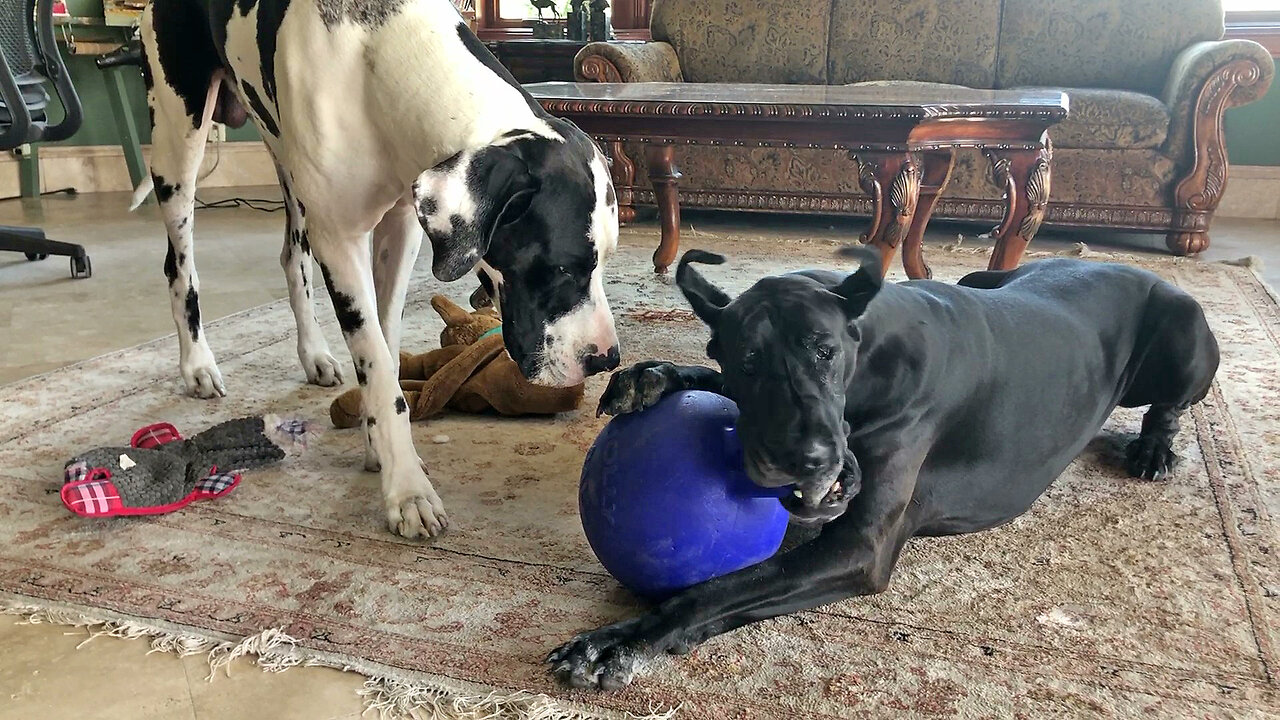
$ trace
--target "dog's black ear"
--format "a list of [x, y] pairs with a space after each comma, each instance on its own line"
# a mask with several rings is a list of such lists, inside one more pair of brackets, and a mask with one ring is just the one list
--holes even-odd
[[476, 151], [463, 151], [420, 175], [412, 186], [419, 219], [431, 242], [433, 253], [432, 267], [434, 276], [443, 281], [453, 281], [471, 271], [486, 253], [495, 230], [502, 225], [514, 221], [527, 211], [538, 188], [538, 182], [513, 146], [489, 146]]
[[845, 279], [831, 291], [843, 299], [848, 317], [853, 318], [860, 316], [883, 285], [882, 264], [882, 257], [879, 251], [873, 247], [860, 246], [841, 250], [841, 255], [858, 258], [860, 268]]
[[697, 262], [707, 264], [723, 264], [725, 260], [724, 256], [704, 251], [691, 249], [685, 252], [679, 262], [676, 273], [676, 283], [692, 307], [696, 315], [708, 325], [713, 325], [723, 308], [729, 304], [731, 300], [728, 295], [704, 278], [698, 271], [691, 267], [690, 263]]

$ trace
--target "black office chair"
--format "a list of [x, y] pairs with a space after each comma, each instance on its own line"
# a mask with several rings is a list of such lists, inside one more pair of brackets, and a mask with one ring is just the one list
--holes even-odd
[[[0, 151], [10, 151], [30, 142], [65, 140], [78, 130], [82, 121], [82, 107], [56, 45], [52, 16], [53, 0], [6, 0], [0, 8]], [[89, 278], [92, 273], [90, 259], [81, 245], [48, 240], [40, 228], [0, 226], [0, 251], [24, 252], [28, 260], [41, 260], [51, 255], [69, 256], [71, 260], [72, 278]], [[45, 80], [50, 81], [64, 110], [64, 120], [52, 126], [47, 120], [46, 111], [50, 98], [44, 87]]]

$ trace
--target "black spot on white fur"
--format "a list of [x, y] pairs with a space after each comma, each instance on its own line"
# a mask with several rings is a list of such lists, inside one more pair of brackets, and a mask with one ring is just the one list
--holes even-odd
[[403, 414], [407, 412], [407, 404], [405, 398], [402, 396], [396, 398], [395, 405], [395, 409], [397, 414]]
[[193, 341], [199, 338], [201, 316], [197, 290], [193, 287], [189, 287], [185, 300], [185, 314], [190, 335]]
[[[156, 0], [152, 3], [151, 18], [155, 30], [157, 47], [153, 49], [144, 48], [148, 60], [152, 59], [151, 51], [163, 72], [163, 77], [181, 99], [192, 126], [197, 128], [202, 117], [206, 96], [213, 74], [221, 65], [219, 47], [223, 42], [211, 33], [210, 14], [215, 8], [205, 9], [202, 3], [185, 0]], [[152, 74], [148, 68], [144, 73], [144, 80]]]
[[163, 204], [169, 202], [177, 191], [181, 188], [181, 184], [170, 185], [162, 176], [153, 173], [152, 176], [155, 194], [159, 203]]
[[329, 28], [344, 22], [349, 22], [372, 29], [379, 27], [400, 12], [406, 0], [316, 0], [316, 6], [323, 22]]
[[241, 88], [247, 100], [263, 129], [274, 137], [280, 138], [280, 131], [278, 125], [253, 85], [241, 80]]
[[345, 335], [351, 335], [363, 327], [365, 321], [361, 313], [355, 306], [355, 298], [334, 288], [333, 282], [327, 266], [321, 263], [321, 272], [330, 296], [340, 327]]

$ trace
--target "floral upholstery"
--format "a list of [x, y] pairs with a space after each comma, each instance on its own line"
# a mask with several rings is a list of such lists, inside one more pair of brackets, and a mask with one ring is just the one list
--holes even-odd
[[996, 82], [998, 87], [1034, 85], [1125, 89], [1159, 95], [1176, 55], [1192, 43], [1220, 39], [1224, 31], [1224, 16], [1220, 0], [1073, 0], [1066, 2], [1051, 0], [1003, 0]]
[[599, 56], [609, 61], [619, 72], [621, 82], [681, 82], [683, 78], [678, 57], [672, 45], [664, 42], [649, 42], [636, 44], [598, 43], [594, 45], [595, 52], [590, 55], [579, 54], [575, 59], [575, 74], [579, 77], [583, 76], [581, 63], [586, 57]]
[[1151, 95], [1123, 90], [1063, 87], [1040, 88], [1068, 93], [1070, 106], [1068, 117], [1049, 130], [1056, 147], [1079, 149], [1159, 148], [1165, 140], [1169, 131], [1170, 111], [1161, 100]]
[[651, 17], [651, 34], [654, 40], [667, 42], [677, 48], [684, 80], [691, 82], [739, 82], [825, 84], [826, 80], [826, 63], [831, 0], [809, 0], [803, 2], [732, 0], [655, 0]]
[[827, 62], [830, 84], [845, 84], [888, 78], [958, 84], [978, 88], [992, 88], [995, 76], [996, 42], [1000, 5], [990, 0], [898, 0], [833, 0], [830, 51]]

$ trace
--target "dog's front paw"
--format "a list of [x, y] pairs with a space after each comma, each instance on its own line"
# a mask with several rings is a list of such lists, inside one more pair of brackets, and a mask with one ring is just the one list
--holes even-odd
[[327, 347], [311, 348], [300, 345], [298, 351], [299, 358], [308, 383], [323, 387], [334, 387], [342, 384], [343, 378], [338, 361], [332, 356]]
[[180, 371], [188, 394], [197, 398], [208, 399], [227, 396], [226, 389], [222, 377], [211, 352], [207, 351], [201, 352], [192, 351], [192, 356], [180, 362]]
[[644, 645], [638, 635], [642, 619], [636, 618], [581, 634], [548, 654], [546, 660], [551, 666], [551, 672], [560, 682], [575, 688], [597, 688], [603, 690], [617, 690], [629, 684], [653, 651]]
[[617, 415], [640, 411], [653, 406], [664, 396], [679, 386], [679, 375], [678, 368], [669, 362], [645, 361], [614, 374], [600, 400], [597, 410], [597, 415]]
[[410, 539], [439, 536], [447, 528], [449, 523], [443, 504], [419, 462], [402, 469], [384, 469], [383, 485], [388, 527], [392, 533]]
[[1176, 454], [1167, 441], [1159, 437], [1141, 436], [1129, 444], [1126, 449], [1126, 469], [1132, 477], [1151, 480], [1165, 479], [1173, 469], [1178, 459]]

